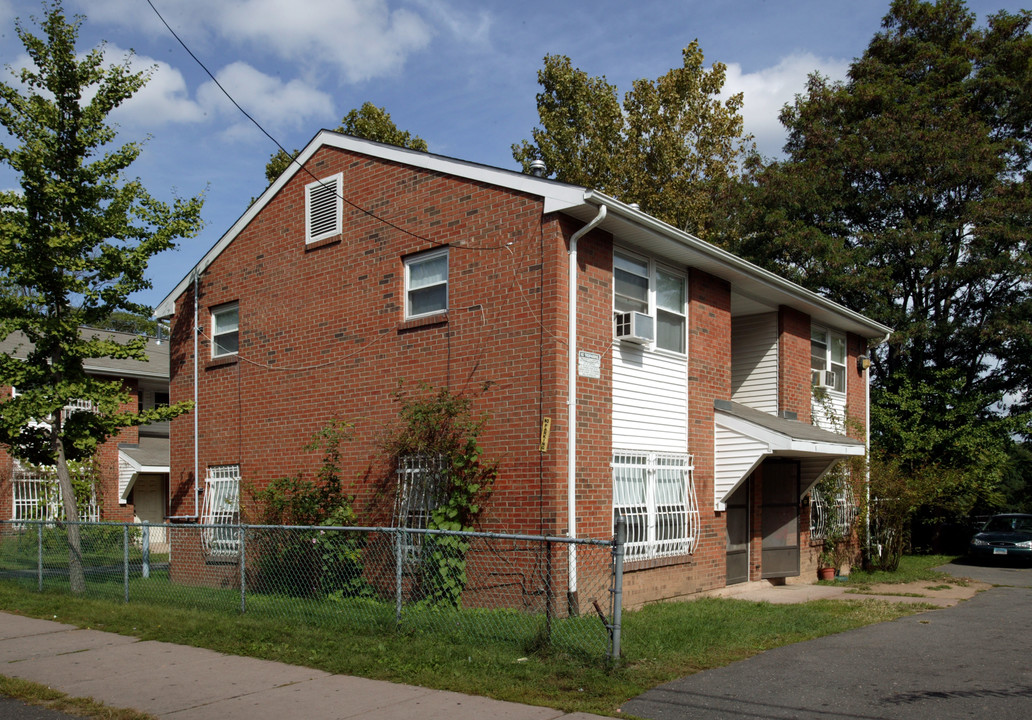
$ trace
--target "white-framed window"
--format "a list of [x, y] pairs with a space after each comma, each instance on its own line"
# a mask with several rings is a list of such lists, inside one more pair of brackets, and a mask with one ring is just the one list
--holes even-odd
[[201, 539], [204, 550], [209, 556], [224, 557], [236, 555], [239, 550], [239, 538], [237, 526], [240, 522], [240, 506], [239, 502], [240, 482], [240, 469], [238, 464], [210, 466], [207, 468], [202, 515], [202, 526]]
[[687, 281], [685, 275], [664, 267], [653, 260], [617, 249], [614, 253], [613, 269], [614, 281], [614, 313], [635, 311], [650, 315], [656, 318], [656, 335], [655, 346], [660, 349], [681, 354], [686, 352], [687, 321], [686, 316], [686, 295]]
[[212, 358], [228, 356], [237, 354], [239, 350], [239, 309], [237, 303], [233, 303], [212, 309], [211, 313], [212, 323]]
[[[65, 518], [61, 492], [54, 467], [24, 467], [15, 460], [12, 476], [12, 521], [30, 520], [57, 521]], [[99, 522], [99, 506], [94, 488], [91, 492], [89, 500], [79, 509], [79, 521]]]
[[[397, 480], [397, 492], [393, 522], [393, 527], [423, 530], [428, 529], [431, 513], [440, 505], [447, 459], [443, 456], [431, 456], [420, 454], [402, 456], [398, 458], [396, 470]], [[406, 559], [418, 559], [422, 546], [422, 534], [406, 534], [403, 542], [403, 546]]]
[[406, 258], [404, 262], [405, 286], [405, 319], [423, 317], [445, 312], [448, 307], [448, 248], [440, 248], [435, 250]]
[[307, 184], [305, 191], [306, 244], [342, 234], [343, 203], [342, 198], [342, 172], [338, 174]]
[[811, 382], [816, 387], [822, 387], [829, 391], [844, 394], [846, 390], [846, 371], [847, 353], [845, 336], [818, 326], [812, 326], [811, 333]]
[[614, 525], [618, 514], [626, 520], [627, 538], [625, 557], [630, 561], [693, 553], [697, 542], [700, 522], [698, 505], [693, 480], [693, 458], [690, 454], [628, 451], [615, 451], [612, 463], [614, 483], [613, 495]]

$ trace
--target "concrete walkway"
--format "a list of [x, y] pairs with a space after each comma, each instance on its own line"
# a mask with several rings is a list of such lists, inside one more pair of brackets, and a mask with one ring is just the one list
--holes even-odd
[[41, 683], [74, 697], [89, 697], [113, 707], [136, 709], [159, 717], [180, 720], [282, 720], [286, 718], [339, 719], [360, 717], [372, 720], [559, 720], [589, 720], [598, 716], [581, 713], [568, 714], [549, 708], [524, 705], [456, 693], [326, 673], [318, 670], [160, 642], [149, 641], [47, 621], [0, 613], [0, 674]]

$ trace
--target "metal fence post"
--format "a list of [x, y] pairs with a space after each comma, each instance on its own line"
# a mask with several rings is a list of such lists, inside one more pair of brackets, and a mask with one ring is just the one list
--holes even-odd
[[245, 525], [238, 526], [239, 548], [239, 560], [241, 603], [240, 613], [246, 613], [246, 542]]
[[37, 568], [38, 590], [42, 593], [43, 587], [43, 522], [41, 521], [37, 523]]
[[145, 521], [142, 525], [141, 548], [141, 574], [144, 579], [149, 578], [150, 572], [150, 524]]
[[613, 549], [614, 561], [613, 596], [612, 623], [612, 648], [611, 657], [614, 662], [619, 662], [621, 650], [622, 596], [623, 592], [623, 571], [625, 547], [627, 531], [625, 519], [622, 514], [618, 514], [616, 525], [616, 535]]
[[396, 626], [400, 627], [401, 621], [403, 591], [402, 593], [403, 563], [404, 552], [403, 545], [403, 541], [405, 530], [399, 528], [395, 536], [396, 540], [395, 545], [395, 556], [396, 561], [395, 565], [396, 597]]
[[123, 525], [123, 572], [124, 594], [124, 602], [129, 603], [129, 525], [127, 523]]

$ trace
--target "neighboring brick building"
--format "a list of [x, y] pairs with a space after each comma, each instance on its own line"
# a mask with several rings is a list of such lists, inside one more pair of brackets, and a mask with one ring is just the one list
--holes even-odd
[[[100, 446], [95, 457], [95, 466], [99, 475], [95, 501], [87, 515], [90, 519], [117, 522], [136, 522], [163, 523], [167, 515], [169, 438], [168, 423], [155, 423], [147, 426], [123, 428], [119, 433]], [[120, 380], [130, 395], [128, 409], [142, 409], [168, 403], [168, 343], [149, 338], [146, 349], [148, 361], [108, 358], [92, 358], [85, 361], [87, 373], [105, 380]], [[10, 520], [33, 519], [51, 519], [59, 506], [55, 480], [47, 473], [24, 467], [0, 447], [0, 519]], [[21, 333], [12, 333], [0, 343], [0, 351], [15, 357], [26, 357], [27, 342]], [[83, 328], [82, 334], [96, 335], [124, 342], [133, 337], [129, 334]], [[18, 388], [0, 388], [6, 398]], [[66, 411], [89, 411], [88, 408], [70, 408]], [[161, 542], [160, 532], [155, 542]]]
[[[171, 400], [197, 399], [196, 410], [171, 422], [171, 513], [179, 520], [234, 521], [250, 493], [276, 478], [314, 470], [320, 458], [301, 449], [332, 417], [354, 422], [355, 436], [345, 450], [347, 477], [353, 478], [360, 518], [371, 516], [375, 480], [392, 476], [376, 449], [379, 430], [397, 415], [391, 392], [423, 382], [461, 392], [491, 384], [475, 403], [490, 419], [482, 442], [487, 456], [500, 460], [500, 475], [482, 520], [484, 530], [609, 538], [616, 510], [629, 519], [627, 605], [669, 598], [748, 579], [810, 577], [814, 559], [808, 540], [808, 489], [833, 463], [864, 453], [864, 430], [851, 438], [812, 426], [812, 378], [825, 387], [828, 401], [816, 414], [827, 428], [846, 414], [863, 422], [866, 378], [857, 358], [889, 329], [600, 193], [540, 178], [323, 131], [158, 306], [158, 316], [172, 318]], [[544, 420], [552, 426], [546, 452], [539, 449]]]

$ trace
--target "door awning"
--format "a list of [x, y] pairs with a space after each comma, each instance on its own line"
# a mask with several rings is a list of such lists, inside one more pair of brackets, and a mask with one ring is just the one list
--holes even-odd
[[714, 494], [715, 509], [723, 511], [727, 499], [760, 463], [768, 457], [799, 459], [801, 472], [801, 489], [804, 494], [834, 465], [845, 458], [865, 456], [865, 444], [861, 441], [795, 420], [789, 420], [730, 401], [716, 400], [714, 404], [715, 412], [715, 471]]
[[126, 503], [139, 475], [152, 473], [163, 474], [170, 474], [170, 442], [168, 437], [153, 437], [141, 436], [138, 443], [119, 443], [119, 502]]

